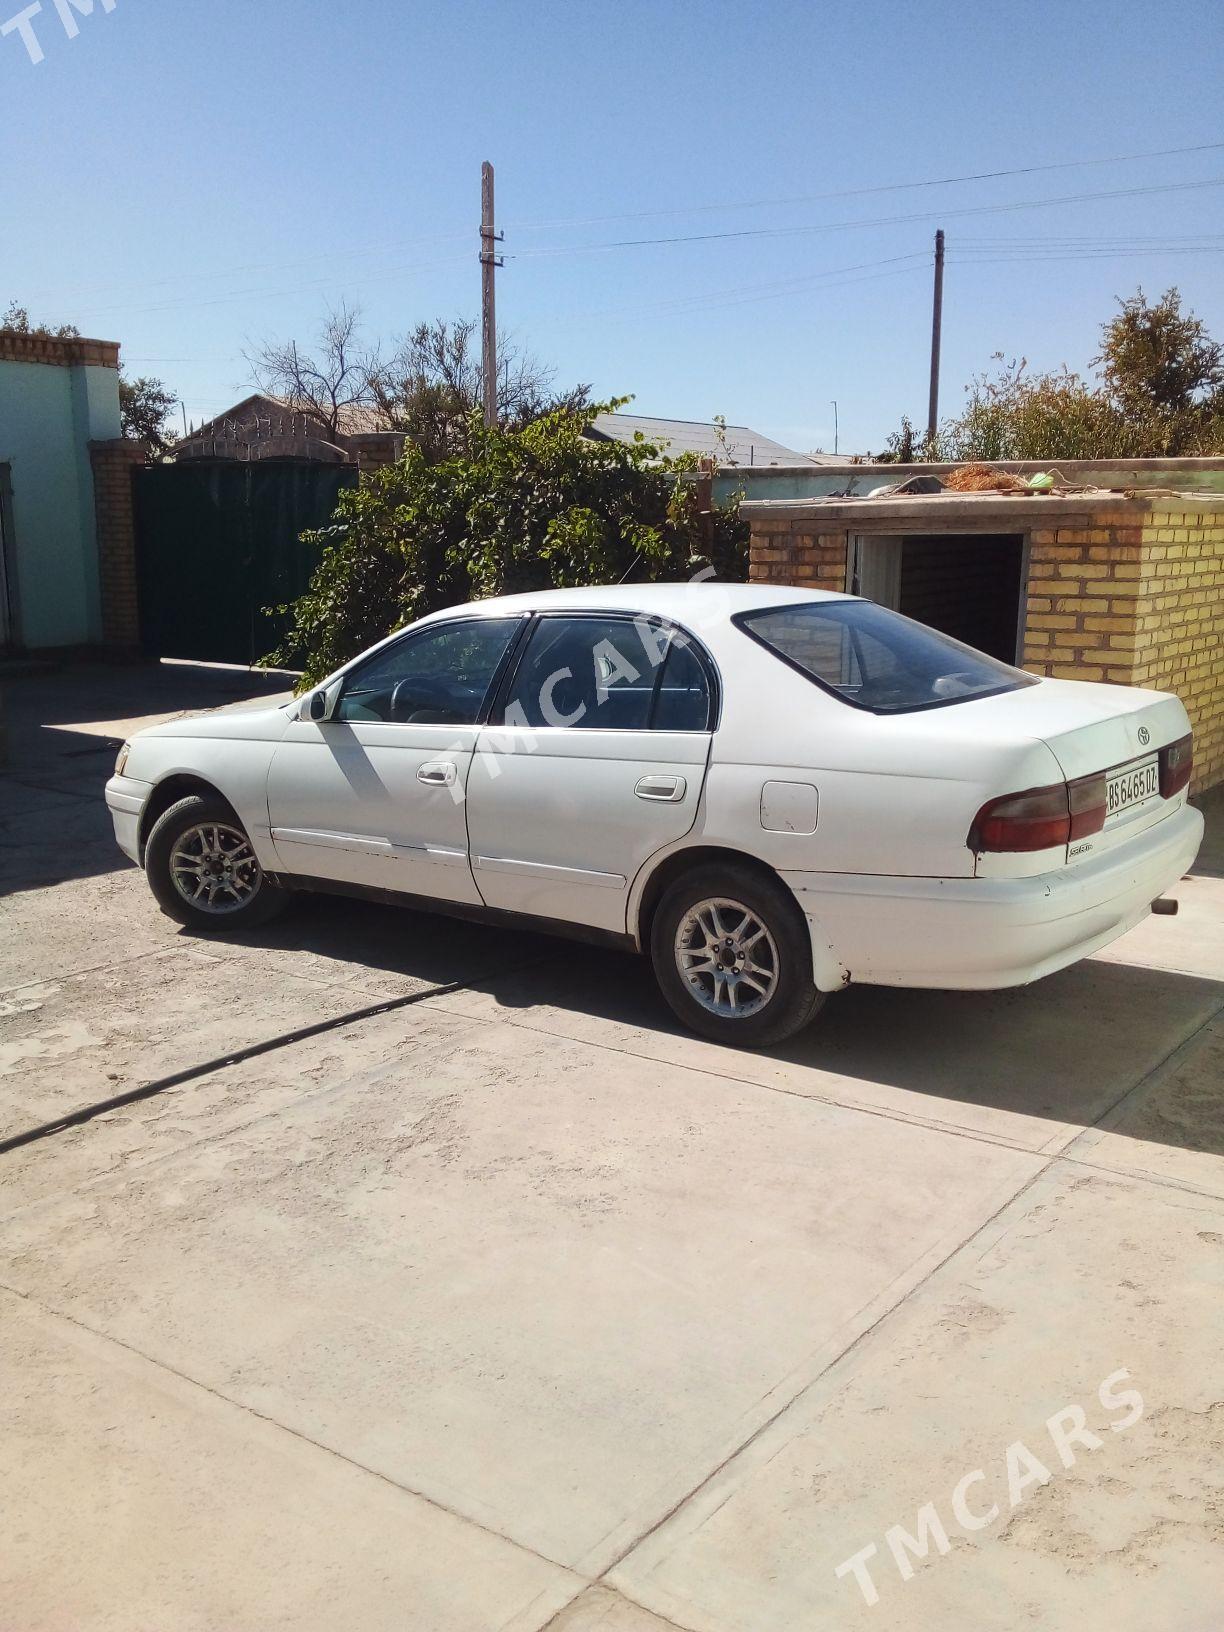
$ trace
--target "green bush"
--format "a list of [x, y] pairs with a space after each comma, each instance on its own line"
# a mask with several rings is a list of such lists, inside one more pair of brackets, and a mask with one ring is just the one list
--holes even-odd
[[583, 434], [600, 405], [577, 412], [564, 407], [516, 430], [486, 429], [474, 415], [464, 453], [432, 463], [412, 444], [398, 463], [378, 470], [341, 496], [332, 526], [304, 536], [323, 550], [307, 593], [288, 608], [294, 623], [266, 664], [304, 670], [303, 686], [309, 686], [394, 629], [445, 606], [504, 593], [634, 580], [681, 579], [703, 573], [723, 580], [746, 577], [748, 531], [735, 502], [700, 515], [694, 458], [668, 459], [660, 447], [640, 438], [631, 443], [591, 441]]

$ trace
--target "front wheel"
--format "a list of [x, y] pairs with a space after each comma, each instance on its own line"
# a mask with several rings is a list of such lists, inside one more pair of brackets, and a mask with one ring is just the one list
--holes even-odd
[[826, 1000], [813, 981], [811, 943], [799, 905], [781, 883], [748, 867], [732, 863], [695, 868], [667, 888], [652, 924], [651, 955], [659, 987], [675, 1013], [688, 1028], [733, 1046], [766, 1047], [794, 1035], [811, 1021]]
[[287, 897], [266, 879], [244, 829], [230, 806], [218, 796], [191, 795], [170, 806], [155, 822], [145, 848], [145, 870], [149, 885], [162, 910], [189, 928], [209, 933], [246, 929], [264, 923], [282, 909]]

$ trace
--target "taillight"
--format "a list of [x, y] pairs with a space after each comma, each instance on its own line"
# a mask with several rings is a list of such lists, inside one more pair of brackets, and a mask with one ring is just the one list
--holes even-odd
[[1191, 733], [1159, 750], [1160, 795], [1164, 798], [1172, 798], [1189, 784], [1193, 766], [1193, 739]]
[[978, 813], [970, 830], [968, 844], [976, 852], [1005, 852], [1036, 851], [1065, 845], [1069, 842], [1070, 820], [1066, 783], [991, 799]]
[[1066, 846], [1071, 841], [1101, 831], [1106, 820], [1107, 798], [1105, 774], [1098, 774], [1071, 781], [1009, 795], [989, 801], [976, 815], [968, 837], [969, 847], [976, 852], [1027, 852]]
[[1070, 821], [1068, 839], [1072, 841], [1103, 830], [1107, 813], [1107, 777], [1102, 773], [1077, 779], [1067, 784]]

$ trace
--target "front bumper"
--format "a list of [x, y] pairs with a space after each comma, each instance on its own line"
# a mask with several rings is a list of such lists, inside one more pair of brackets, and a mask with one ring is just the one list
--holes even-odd
[[109, 780], [105, 790], [106, 802], [112, 817], [116, 840], [121, 850], [137, 865], [141, 864], [139, 837], [140, 818], [154, 785], [124, 776], [115, 775]]
[[1130, 842], [1099, 857], [1035, 877], [1012, 879], [933, 879], [809, 873], [782, 873], [808, 915], [816, 956], [817, 984], [827, 990], [849, 980], [888, 985], [965, 989], [989, 989], [1029, 983], [1087, 956], [1124, 934], [1147, 915], [1153, 902], [1190, 868], [1201, 844], [1204, 818], [1187, 804]]

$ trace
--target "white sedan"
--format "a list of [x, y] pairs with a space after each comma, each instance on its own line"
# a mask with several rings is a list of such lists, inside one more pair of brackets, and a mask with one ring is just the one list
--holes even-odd
[[1133, 926], [1194, 861], [1204, 824], [1187, 799], [1192, 739], [1182, 703], [1161, 692], [1035, 678], [859, 597], [775, 586], [628, 585], [512, 596], [448, 609], [391, 636], [293, 703], [178, 720], [142, 732], [123, 747], [106, 795], [122, 850], [144, 868], [161, 908], [196, 931], [238, 930], [267, 919], [297, 889], [330, 889], [610, 941], [650, 954], [663, 995], [686, 1025], [724, 1041], [760, 1046], [793, 1034], [848, 982], [982, 989], [1029, 982], [1090, 954]]

